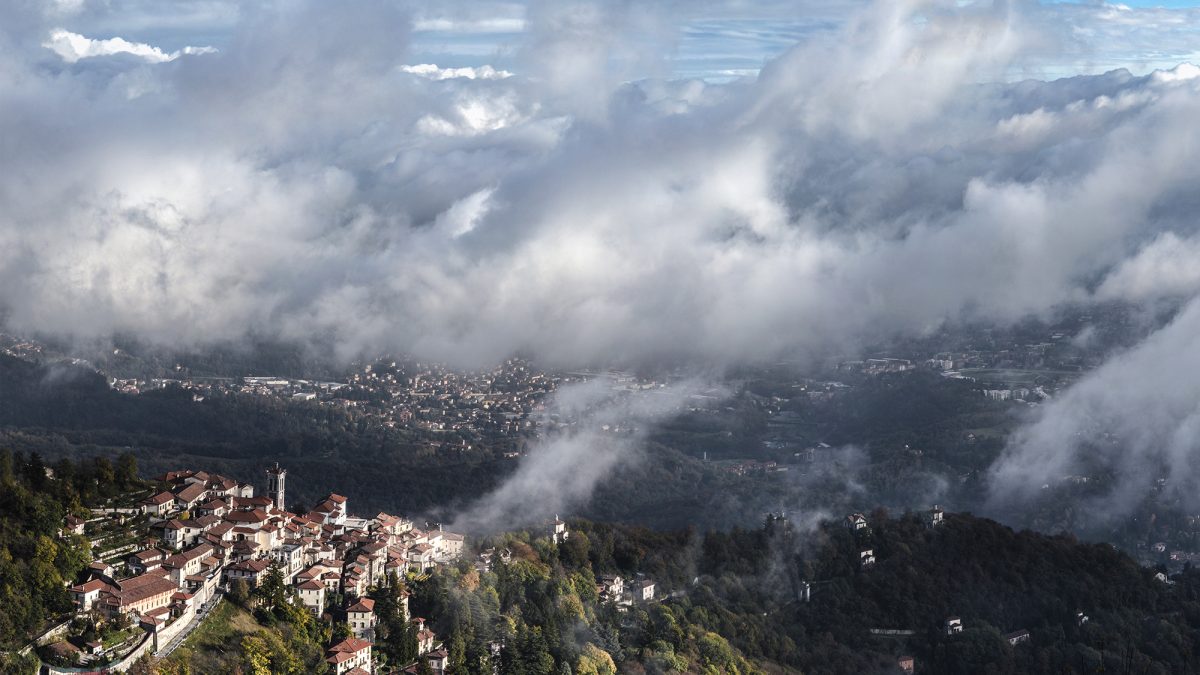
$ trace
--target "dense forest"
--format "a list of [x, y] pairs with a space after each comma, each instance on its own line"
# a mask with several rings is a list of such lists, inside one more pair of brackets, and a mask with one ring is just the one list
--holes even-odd
[[[934, 527], [915, 513], [893, 518], [881, 511], [869, 515], [867, 528], [855, 532], [831, 521], [809, 529], [773, 516], [760, 528], [700, 534], [695, 531], [659, 532], [632, 527], [576, 521], [569, 540], [557, 546], [526, 534], [507, 534], [481, 544], [513, 552], [512, 562], [482, 574], [467, 562], [411, 584], [413, 613], [433, 617], [433, 626], [445, 640], [457, 672], [546, 673], [748, 673], [753, 672], [896, 673], [901, 655], [913, 657], [917, 673], [1195, 673], [1200, 664], [1200, 572], [1188, 570], [1168, 580], [1107, 545], [1081, 543], [1070, 537], [1017, 532], [989, 520], [953, 514]], [[657, 600], [622, 610], [598, 600], [595, 581], [602, 573], [657, 582]], [[948, 618], [959, 617], [964, 630], [950, 635], [944, 629]], [[875, 562], [863, 566], [861, 551], [871, 549]], [[1007, 636], [1016, 633], [1029, 636], [1013, 645]]]

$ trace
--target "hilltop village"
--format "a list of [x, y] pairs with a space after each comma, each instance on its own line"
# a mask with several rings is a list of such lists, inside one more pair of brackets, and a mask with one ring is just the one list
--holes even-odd
[[[287, 511], [285, 469], [276, 465], [268, 470], [268, 494], [256, 496], [252, 485], [202, 471], [173, 471], [155, 479], [164, 488], [126, 511], [130, 516], [135, 509], [146, 516], [150, 535], [125, 556], [122, 565], [95, 561], [86, 572], [87, 580], [69, 588], [79, 616], [95, 613], [108, 619], [121, 618], [140, 625], [148, 634], [143, 651], [127, 654], [122, 662], [107, 668], [121, 671], [146, 650], [161, 656], [169, 653], [173, 638], [198, 623], [219, 595], [242, 583], [251, 590], [265, 584], [272, 575], [292, 590], [313, 616], [336, 616], [348, 626], [351, 635], [329, 646], [327, 660], [332, 673], [359, 675], [372, 672], [372, 645], [376, 623], [373, 600], [366, 597], [367, 589], [407, 574], [424, 575], [436, 566], [451, 563], [464, 555], [464, 536], [439, 529], [421, 530], [411, 520], [381, 512], [368, 519], [350, 514], [347, 497], [332, 493], [305, 514]], [[415, 622], [420, 654], [436, 673], [444, 669], [446, 652], [422, 618], [409, 617], [406, 592], [402, 593], [403, 620]], [[103, 643], [84, 644], [85, 653], [73, 658], [80, 663], [105, 662]], [[85, 521], [70, 515], [65, 530], [83, 535]], [[58, 648], [68, 652], [79, 648], [64, 640]]]
[[[266, 469], [267, 494], [256, 496], [254, 486], [219, 474], [192, 470], [172, 471], [153, 479], [151, 489], [124, 495], [116, 503], [94, 510], [91, 520], [68, 514], [62, 528], [63, 537], [86, 536], [93, 544], [94, 559], [69, 589], [75, 613], [35, 640], [45, 673], [68, 673], [81, 666], [120, 673], [149, 658], [167, 659], [211, 613], [223, 597], [245, 606], [262, 605], [271, 594], [307, 611], [315, 621], [332, 629], [324, 660], [329, 673], [357, 675], [376, 672], [379, 588], [396, 589], [394, 609], [413, 637], [413, 660], [403, 672], [445, 672], [452, 650], [433, 630], [426, 618], [410, 615], [408, 583], [424, 581], [438, 568], [460, 565], [481, 575], [513, 562], [512, 550], [491, 548], [468, 555], [464, 536], [435, 526], [423, 530], [406, 518], [381, 512], [367, 519], [351, 513], [347, 496], [331, 493], [304, 514], [287, 510], [287, 470], [277, 464]], [[596, 598], [625, 612], [631, 606], [655, 601], [655, 582], [642, 576], [628, 582], [618, 574], [596, 576]], [[564, 544], [572, 535], [565, 521], [555, 518], [537, 531], [552, 547]], [[398, 672], [393, 658], [386, 672]]]

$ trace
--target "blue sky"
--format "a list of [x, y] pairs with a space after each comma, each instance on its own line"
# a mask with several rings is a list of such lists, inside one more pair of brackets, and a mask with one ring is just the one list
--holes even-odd
[[[643, 4], [671, 22], [669, 35], [657, 34], [667, 72], [648, 72], [643, 75], [720, 80], [755, 74], [763, 63], [818, 35], [832, 33], [870, 4], [857, 0], [663, 0]], [[1012, 11], [1025, 14], [1028, 28], [1044, 31], [1054, 46], [1026, 62], [1016, 76], [1058, 77], [1123, 68], [1139, 73], [1200, 59], [1200, 11], [1191, 0], [1136, 1], [1117, 4], [1100, 2], [1031, 2], [1011, 0]], [[222, 47], [250, 5], [228, 0], [104, 0], [58, 0], [71, 10], [62, 12], [62, 28], [93, 38], [121, 37], [172, 51], [189, 45]], [[413, 11], [415, 22], [409, 52], [413, 63], [435, 63], [447, 67], [490, 65], [520, 72], [517, 56], [524, 41], [525, 2], [505, 0], [397, 2]]]

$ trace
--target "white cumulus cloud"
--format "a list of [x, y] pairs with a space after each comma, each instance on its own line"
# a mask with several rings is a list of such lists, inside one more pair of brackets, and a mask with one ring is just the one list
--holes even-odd
[[216, 52], [213, 47], [195, 47], [189, 46], [173, 52], [165, 52], [157, 47], [148, 44], [131, 42], [119, 37], [107, 39], [92, 39], [60, 28], [52, 31], [43, 46], [52, 50], [68, 63], [74, 63], [82, 59], [123, 54], [130, 54], [152, 63], [161, 63], [174, 60], [184, 55], [206, 54]]

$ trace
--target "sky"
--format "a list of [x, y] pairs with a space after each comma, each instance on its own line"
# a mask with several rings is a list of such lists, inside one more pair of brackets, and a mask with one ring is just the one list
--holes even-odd
[[1200, 11], [1094, 3], [789, 0], [533, 0], [529, 3], [282, 0], [237, 4], [221, 0], [20, 0], [0, 4], [0, 316], [9, 330], [98, 341], [119, 334], [188, 349], [257, 335], [317, 345], [343, 360], [393, 351], [475, 367], [522, 352], [549, 366], [626, 365], [673, 359], [713, 365], [828, 358], [889, 337], [927, 334], [950, 322], [982, 317], [999, 323], [1046, 315], [1066, 303], [1117, 301], [1184, 306], [1176, 320], [1054, 401], [1013, 442], [993, 473], [999, 500], [1095, 457], [1093, 435], [1163, 440], [1122, 444], [1126, 494], [1132, 494], [1166, 464], [1184, 486], [1200, 479], [1193, 429], [1199, 395], [1162, 368], [1140, 379], [1141, 364], [1189, 363], [1197, 349], [1200, 164], [1200, 70], [1196, 50]]
[[[834, 34], [869, 3], [859, 0], [704, 0], [697, 2], [655, 2], [671, 15], [670, 38], [654, 46], [664, 51], [665, 71], [630, 73], [631, 77], [668, 76], [720, 81], [754, 75], [764, 63], [799, 43], [819, 35]], [[1122, 3], [1080, 2], [1016, 3], [1036, 7], [1046, 23], [1062, 22], [1073, 43], [1068, 49], [1049, 54], [1016, 67], [1007, 77], [1056, 77], [1098, 73], [1122, 67], [1141, 73], [1196, 58], [1197, 3], [1190, 0], [1143, 1]], [[221, 47], [229, 42], [251, 4], [228, 0], [182, 0], [159, 2], [144, 0], [56, 0], [61, 28], [94, 39], [122, 38], [131, 42], [155, 45], [169, 52], [192, 46]], [[413, 60], [453, 67], [489, 65], [510, 70], [518, 67], [521, 46], [528, 33], [529, 2], [482, 0], [475, 2], [396, 2], [411, 14], [410, 53]], [[630, 3], [613, 0], [605, 4], [619, 7]]]

